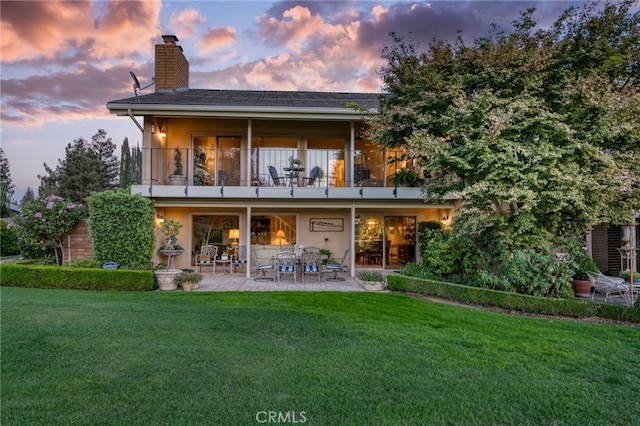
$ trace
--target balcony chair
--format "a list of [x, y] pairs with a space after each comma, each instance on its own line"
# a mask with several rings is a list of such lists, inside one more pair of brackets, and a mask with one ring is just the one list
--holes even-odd
[[305, 275], [310, 274], [317, 274], [319, 282], [323, 281], [322, 280], [321, 267], [321, 255], [317, 252], [304, 252], [302, 255], [302, 265], [301, 263], [302, 280], [303, 284], [305, 280]]
[[304, 177], [302, 178], [304, 183], [306, 180], [306, 185], [303, 186], [313, 186], [320, 172], [320, 167], [318, 166], [314, 166], [311, 170], [309, 175], [308, 177]]
[[297, 282], [297, 265], [296, 267], [297, 259], [295, 253], [291, 252], [282, 252], [277, 254], [277, 260], [276, 273], [277, 281], [280, 282], [280, 277], [284, 274], [292, 273], [295, 282]]
[[212, 273], [215, 274], [216, 259], [218, 254], [219, 246], [211, 245], [203, 245], [201, 248], [200, 253], [196, 255], [195, 268], [197, 273], [204, 266], [212, 266]]
[[625, 305], [630, 305], [631, 301], [630, 296], [630, 290], [631, 286], [625, 282], [623, 278], [606, 276], [600, 272], [595, 273], [587, 271], [587, 274], [591, 280], [593, 287], [592, 300], [594, 299], [595, 293], [605, 294], [605, 302], [609, 301], [613, 303], [613, 298], [618, 298], [624, 301]]
[[254, 278], [254, 281], [273, 281], [274, 279], [266, 276], [266, 272], [274, 269], [274, 266], [270, 259], [259, 258], [254, 248], [251, 252], [254, 260], [256, 264], [256, 271], [263, 274], [259, 277]]
[[273, 166], [268, 166], [269, 173], [271, 177], [273, 180], [274, 186], [282, 186], [283, 180], [283, 178], [279, 177], [276, 168]]
[[237, 273], [237, 268], [242, 266], [246, 267], [247, 263], [246, 250], [246, 246], [239, 246], [234, 250], [236, 251], [232, 257], [231, 266], [233, 274]]

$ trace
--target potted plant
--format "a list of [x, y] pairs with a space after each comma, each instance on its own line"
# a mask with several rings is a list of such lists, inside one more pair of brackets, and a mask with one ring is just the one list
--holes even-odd
[[322, 255], [322, 264], [325, 265], [328, 263], [329, 259], [331, 259], [331, 251], [327, 249], [321, 249], [319, 250], [321, 257]]
[[[631, 280], [631, 273], [630, 269], [625, 269], [627, 270], [624, 270], [619, 273], [619, 277], [623, 278], [625, 281], [630, 282]], [[640, 274], [638, 271], [634, 271], [634, 277], [633, 282], [634, 280], [634, 285], [640, 283]]]
[[576, 296], [590, 296], [591, 292], [592, 284], [587, 272], [592, 272], [597, 273], [599, 270], [595, 262], [591, 259], [586, 251], [582, 249], [577, 249], [570, 255], [570, 259], [573, 269], [573, 279], [571, 283], [573, 289]]
[[182, 247], [177, 244], [177, 236], [182, 228], [183, 224], [171, 219], [166, 219], [162, 226], [162, 232], [166, 245], [160, 246], [159, 252], [164, 255], [168, 256], [168, 266], [167, 270], [171, 270], [175, 269], [174, 261], [174, 257], [180, 254], [184, 251]]
[[184, 291], [191, 291], [195, 288], [197, 288], [197, 284], [201, 281], [203, 277], [201, 274], [188, 270], [184, 270], [173, 277], [174, 285], [178, 286], [178, 285], [182, 287]]
[[365, 289], [373, 291], [380, 291], [385, 289], [385, 282], [384, 277], [381, 271], [373, 270], [365, 270], [358, 273], [357, 277], [362, 283]]
[[182, 164], [182, 154], [179, 148], [175, 148], [174, 161], [175, 169], [173, 174], [168, 177], [172, 185], [186, 185], [186, 178], [182, 172], [183, 167]]
[[299, 169], [303, 165], [302, 161], [297, 158], [295, 158], [292, 156], [290, 157], [289, 158], [289, 167], [292, 169]]
[[391, 180], [394, 185], [400, 187], [417, 187], [422, 185], [423, 181], [420, 177], [417, 171], [413, 169], [402, 168], [396, 170], [395, 174], [390, 177]]

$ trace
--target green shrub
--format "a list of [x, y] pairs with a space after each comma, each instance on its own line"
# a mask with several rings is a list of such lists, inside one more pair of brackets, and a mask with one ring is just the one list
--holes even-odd
[[89, 224], [92, 241], [94, 257], [101, 263], [116, 262], [121, 268], [130, 269], [151, 269], [155, 241], [154, 236], [153, 207], [152, 202], [147, 198], [122, 191], [114, 192], [107, 191], [91, 195], [88, 200], [89, 210]]
[[192, 283], [197, 284], [202, 280], [203, 276], [200, 273], [182, 271], [174, 277], [173, 282], [178, 285], [182, 285], [184, 283]]
[[0, 221], [0, 256], [9, 256], [16, 255], [20, 253], [20, 248], [17, 233], [15, 228], [8, 222], [3, 220], [4, 221]]
[[74, 259], [66, 265], [70, 267], [93, 268], [102, 268], [103, 266], [104, 265], [97, 260], [92, 258], [90, 259]]
[[364, 270], [359, 272], [358, 271], [357, 277], [359, 280], [367, 282], [383, 282], [384, 278], [382, 272], [375, 270]]
[[488, 306], [493, 306], [522, 312], [573, 317], [579, 318], [595, 316], [614, 320], [640, 322], [640, 309], [638, 304], [633, 308], [605, 303], [599, 303], [588, 300], [574, 298], [564, 299], [532, 296], [450, 283], [439, 281], [422, 279], [403, 275], [389, 275], [387, 279], [387, 286], [389, 290], [417, 293], [440, 297], [465, 303]]
[[127, 270], [113, 270], [60, 266], [24, 265], [12, 263], [0, 264], [1, 285], [11, 287], [53, 288], [64, 289], [99, 290], [131, 290], [135, 291], [146, 290], [153, 290], [153, 271]]

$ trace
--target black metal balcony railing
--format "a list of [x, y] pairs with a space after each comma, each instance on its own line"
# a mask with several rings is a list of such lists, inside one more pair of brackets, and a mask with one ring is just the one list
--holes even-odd
[[419, 186], [424, 180], [423, 171], [411, 165], [411, 160], [405, 160], [401, 152], [386, 152], [379, 150], [361, 151], [311, 149], [303, 150], [276, 148], [255, 148], [250, 151], [237, 148], [218, 149], [164, 148], [144, 148], [142, 152], [141, 171], [139, 184], [152, 186], [158, 185], [212, 186], [315, 187], [380, 187]]

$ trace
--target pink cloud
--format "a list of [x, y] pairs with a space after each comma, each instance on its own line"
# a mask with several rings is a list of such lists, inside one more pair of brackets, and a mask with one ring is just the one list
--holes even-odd
[[181, 11], [177, 16], [171, 18], [169, 25], [171, 29], [170, 33], [175, 34], [179, 34], [181, 38], [189, 38], [194, 36], [196, 28], [206, 22], [206, 18], [196, 9], [190, 8]]
[[221, 47], [227, 46], [233, 43], [238, 39], [234, 28], [227, 26], [219, 28], [212, 28], [207, 31], [204, 36], [200, 37], [196, 43], [196, 46], [201, 54], [206, 54]]
[[85, 2], [49, 1], [1, 2], [2, 20], [2, 62], [33, 58], [39, 56], [51, 58], [69, 49], [78, 49], [82, 47], [86, 56], [91, 59], [116, 58], [139, 53], [144, 45], [157, 36], [161, 3], [152, 1], [138, 2], [116, 0], [104, 3]]

